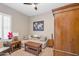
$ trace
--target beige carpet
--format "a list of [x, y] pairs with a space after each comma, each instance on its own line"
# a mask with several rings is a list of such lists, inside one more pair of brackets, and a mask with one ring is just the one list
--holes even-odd
[[[7, 54], [7, 56], [35, 56], [35, 55], [26, 51], [25, 52], [23, 47], [22, 49], [16, 51], [11, 54], [12, 55]], [[48, 47], [46, 47], [46, 48], [42, 50], [42, 52], [38, 55], [41, 56], [52, 56], [53, 54], [53, 49]]]

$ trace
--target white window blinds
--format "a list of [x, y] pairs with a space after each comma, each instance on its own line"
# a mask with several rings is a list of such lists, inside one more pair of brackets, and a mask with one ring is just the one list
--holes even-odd
[[1, 12], [0, 17], [0, 37], [4, 39], [8, 39], [8, 35], [7, 37], [9, 31], [10, 33], [11, 31], [11, 16], [6, 14], [2, 14]]

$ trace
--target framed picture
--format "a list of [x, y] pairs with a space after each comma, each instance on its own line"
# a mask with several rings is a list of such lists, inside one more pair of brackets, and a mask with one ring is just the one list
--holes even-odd
[[37, 22], [33, 22], [33, 31], [44, 31], [44, 21], [35, 21]]

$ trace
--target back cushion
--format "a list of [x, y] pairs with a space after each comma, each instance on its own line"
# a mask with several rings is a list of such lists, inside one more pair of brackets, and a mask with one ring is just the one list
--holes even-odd
[[41, 36], [40, 41], [46, 41], [47, 39], [47, 37], [45, 37]]

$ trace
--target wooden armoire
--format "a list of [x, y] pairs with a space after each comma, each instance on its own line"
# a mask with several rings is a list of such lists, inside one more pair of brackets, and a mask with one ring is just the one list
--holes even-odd
[[79, 55], [79, 4], [77, 3], [73, 3], [75, 4], [71, 4], [58, 8], [53, 10], [54, 20], [55, 18], [54, 23], [54, 37], [55, 35], [54, 40], [54, 46], [53, 55], [56, 56], [72, 56]]

